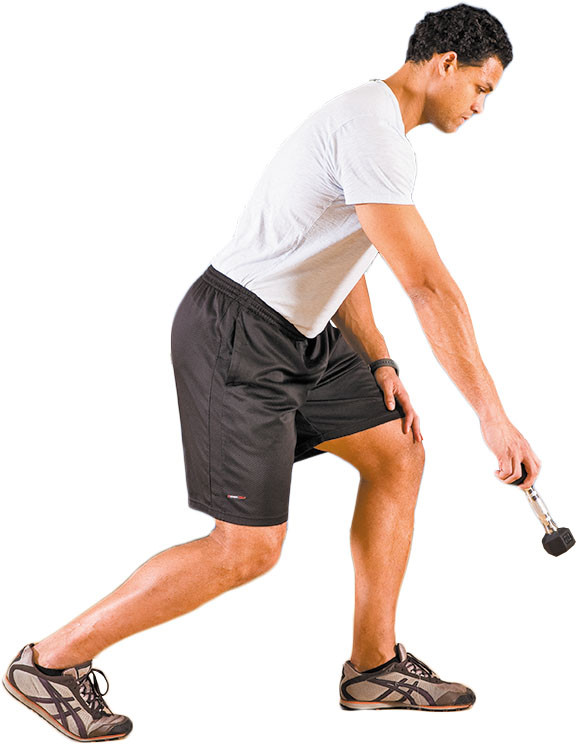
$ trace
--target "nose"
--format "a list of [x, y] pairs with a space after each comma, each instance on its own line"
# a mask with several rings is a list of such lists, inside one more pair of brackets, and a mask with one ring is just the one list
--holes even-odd
[[471, 106], [472, 110], [475, 114], [479, 114], [483, 112], [484, 108], [484, 100], [485, 99], [481, 98], [474, 102], [475, 103]]

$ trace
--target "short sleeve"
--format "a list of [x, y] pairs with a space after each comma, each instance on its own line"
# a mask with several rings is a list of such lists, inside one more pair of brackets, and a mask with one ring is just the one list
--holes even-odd
[[413, 204], [413, 191], [416, 174], [416, 165], [414, 152], [409, 140], [380, 116], [362, 115], [343, 123], [332, 135], [331, 144], [332, 164], [334, 176], [343, 191], [346, 204], [369, 203]]

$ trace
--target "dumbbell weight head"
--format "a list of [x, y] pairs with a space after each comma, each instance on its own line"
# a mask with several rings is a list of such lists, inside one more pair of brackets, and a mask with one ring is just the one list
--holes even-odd
[[574, 545], [574, 538], [570, 530], [566, 527], [560, 527], [551, 534], [547, 534], [543, 537], [542, 542], [544, 549], [550, 554], [554, 556], [558, 556], [564, 553]]

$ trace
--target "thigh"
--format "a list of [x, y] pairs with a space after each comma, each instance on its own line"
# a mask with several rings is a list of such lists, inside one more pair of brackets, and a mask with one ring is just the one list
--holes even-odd
[[268, 526], [286, 522], [296, 439], [295, 413], [305, 400], [306, 388], [299, 375], [289, 373], [300, 358], [298, 345], [265, 318], [258, 316], [207, 283], [195, 291], [175, 319], [173, 334], [173, 358], [183, 439], [189, 506], [207, 513], [219, 520], [247, 526]]
[[214, 540], [218, 541], [224, 550], [235, 556], [255, 555], [280, 552], [287, 532], [287, 521], [274, 525], [256, 527], [237, 524], [216, 519], [214, 528], [210, 534]]
[[325, 373], [314, 387], [309, 391], [305, 405], [299, 410], [297, 415], [298, 439], [295, 462], [328, 451], [315, 448], [322, 442], [350, 435], [404, 417], [406, 413], [397, 399], [395, 409], [389, 410], [386, 405], [384, 395], [365, 361], [349, 345], [338, 329], [334, 328], [330, 332], [337, 336]]

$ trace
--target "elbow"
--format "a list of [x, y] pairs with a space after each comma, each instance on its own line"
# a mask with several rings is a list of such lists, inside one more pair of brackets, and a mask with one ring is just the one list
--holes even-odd
[[415, 307], [432, 304], [436, 304], [464, 305], [465, 301], [459, 288], [453, 280], [449, 279], [448, 281], [436, 282], [427, 281], [416, 286], [410, 287], [407, 292], [412, 302]]
[[426, 281], [417, 285], [411, 286], [405, 289], [408, 295], [413, 304], [421, 304], [438, 298], [442, 293], [442, 289], [438, 284]]
[[447, 270], [443, 269], [442, 271], [420, 271], [405, 284], [405, 290], [413, 303], [420, 304], [438, 300], [443, 301], [459, 294], [459, 289], [455, 282]]

